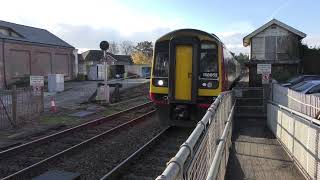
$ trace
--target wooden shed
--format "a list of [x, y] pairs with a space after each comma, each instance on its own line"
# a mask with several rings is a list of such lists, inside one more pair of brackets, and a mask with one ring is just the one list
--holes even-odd
[[249, 68], [249, 75], [250, 85], [255, 86], [261, 85], [261, 75], [257, 75], [256, 66], [261, 63], [268, 64], [272, 64], [272, 77], [276, 79], [281, 80], [286, 78], [292, 74], [298, 73], [300, 71], [301, 59], [301, 40], [306, 37], [306, 34], [298, 30], [275, 19], [273, 19], [245, 37], [243, 39], [243, 44], [245, 47], [250, 46], [250, 61], [246, 64]]

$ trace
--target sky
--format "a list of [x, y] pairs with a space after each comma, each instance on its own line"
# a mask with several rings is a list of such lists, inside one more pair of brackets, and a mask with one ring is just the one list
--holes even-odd
[[243, 47], [242, 42], [243, 37], [247, 35], [267, 22], [275, 18], [307, 34], [307, 38], [302, 41], [310, 46], [320, 46], [320, 23], [318, 23], [320, 18], [320, 1], [316, 0], [241, 0], [125, 0], [22, 0], [2, 0], [1, 5], [0, 20], [46, 29], [53, 33], [70, 44], [78, 48], [80, 52], [89, 49], [98, 49], [100, 41], [105, 40], [119, 42], [127, 40], [134, 42], [145, 41], [154, 41], [161, 36], [173, 30], [184, 28], [191, 28], [203, 30], [207, 32], [216, 34], [226, 45], [228, 49], [236, 53], [249, 53], [250, 48]]

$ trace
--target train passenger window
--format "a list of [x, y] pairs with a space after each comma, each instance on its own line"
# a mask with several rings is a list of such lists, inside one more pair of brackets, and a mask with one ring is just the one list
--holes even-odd
[[218, 65], [217, 48], [216, 44], [210, 43], [203, 43], [201, 44], [200, 55], [200, 71], [199, 69], [200, 77], [203, 78], [209, 78], [214, 79], [218, 78]]
[[156, 58], [154, 68], [154, 73], [153, 73], [155, 77], [168, 77], [169, 67], [169, 56], [167, 52], [160, 52], [156, 54]]

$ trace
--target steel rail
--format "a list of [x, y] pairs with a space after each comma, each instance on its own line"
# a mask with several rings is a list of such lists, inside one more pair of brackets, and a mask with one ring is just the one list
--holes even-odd
[[153, 103], [150, 100], [149, 102], [139, 105], [133, 107], [119, 112], [113, 114], [108, 116], [99, 118], [92, 121], [87, 122], [64, 130], [47, 136], [38, 139], [19, 145], [0, 152], [0, 159], [11, 154], [13, 154], [22, 150], [30, 147], [34, 147], [35, 144], [40, 144], [57, 138], [78, 130], [85, 128], [89, 126], [95, 126], [104, 123], [104, 122], [112, 119], [129, 112], [149, 105]]
[[158, 141], [159, 141], [164, 134], [172, 127], [169, 126], [165, 128], [159, 133], [149, 141], [136, 151], [133, 153], [127, 158], [120, 163], [114, 168], [100, 179], [101, 180], [111, 179], [115, 179], [120, 175], [121, 171], [127, 167], [133, 160], [139, 156], [144, 152], [147, 150]]
[[8, 179], [15, 178], [18, 176], [22, 176], [23, 174], [33, 170], [50, 161], [56, 159], [65, 154], [82, 147], [83, 146], [96, 140], [97, 140], [102, 137], [106, 136], [110, 134], [118, 131], [125, 127], [130, 126], [142, 120], [151, 115], [156, 111], [154, 110], [151, 111], [136, 118], [111, 129], [97, 135], [91, 138], [81, 142], [71, 147], [53, 155], [34, 164], [25, 168], [10, 175], [3, 178], [2, 180], [6, 180]]

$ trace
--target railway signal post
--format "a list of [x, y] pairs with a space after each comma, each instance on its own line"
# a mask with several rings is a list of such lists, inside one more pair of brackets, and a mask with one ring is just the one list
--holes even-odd
[[109, 48], [109, 43], [106, 41], [101, 41], [100, 46], [100, 47], [104, 54], [103, 55], [102, 62], [104, 65], [104, 74], [105, 72], [104, 79], [104, 86], [102, 86], [98, 87], [97, 94], [97, 98], [100, 100], [105, 100], [105, 101], [108, 105], [110, 101], [110, 89], [108, 83], [108, 66], [107, 55], [107, 51]]

